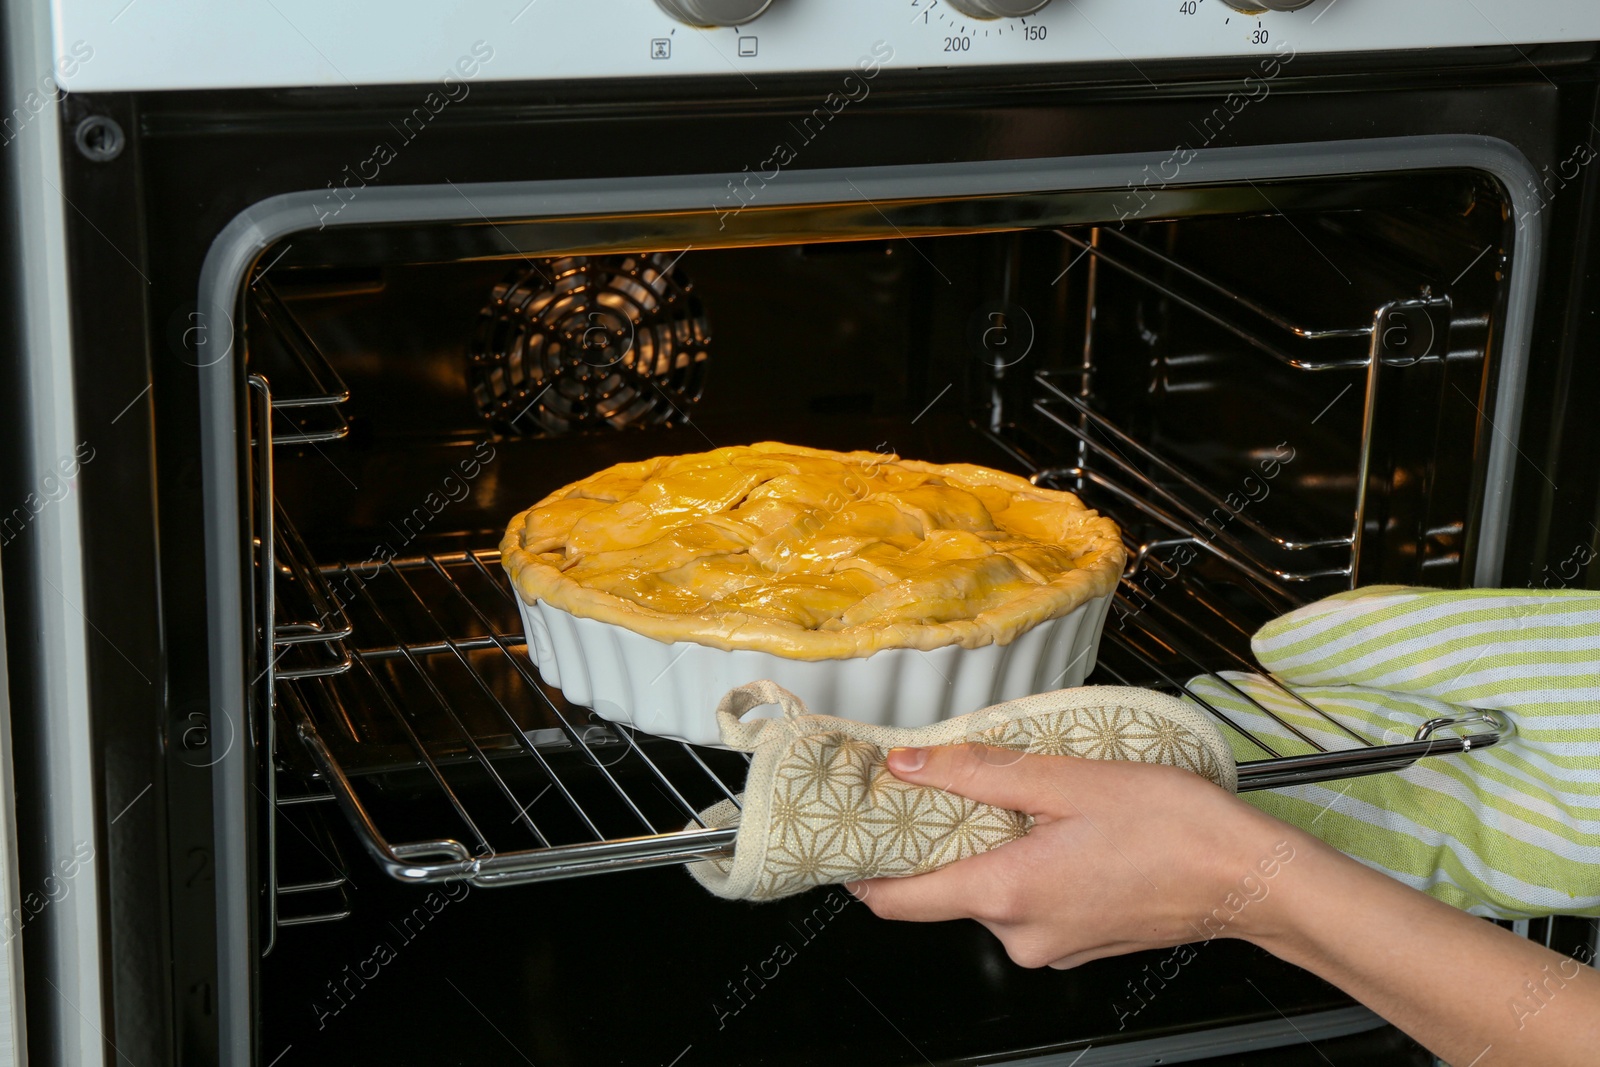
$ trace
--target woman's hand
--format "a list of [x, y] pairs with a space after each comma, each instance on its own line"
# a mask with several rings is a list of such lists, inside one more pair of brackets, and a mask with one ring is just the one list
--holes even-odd
[[927, 749], [895, 749], [888, 765], [898, 778], [1032, 815], [1037, 822], [1026, 838], [923, 876], [855, 883], [851, 888], [879, 917], [917, 921], [975, 918], [999, 938], [1012, 959], [1023, 966], [1071, 967], [1096, 958], [1238, 934], [1249, 915], [1272, 890], [1275, 877], [1310, 840], [1188, 771], [1150, 764], [1022, 754], [975, 744]]
[[850, 889], [881, 917], [917, 921], [975, 918], [1000, 938], [1012, 960], [1024, 966], [1070, 967], [1105, 956], [1226, 936], [1246, 939], [1338, 986], [1450, 1063], [1487, 1067], [1503, 1064], [1588, 1065], [1600, 1047], [1600, 977], [1586, 959], [1567, 958], [1422, 894], [1252, 807], [1187, 771], [1147, 764], [1041, 756], [968, 745], [890, 752], [889, 767], [898, 778], [1032, 814], [1037, 823], [1026, 837], [923, 876], [855, 883]]

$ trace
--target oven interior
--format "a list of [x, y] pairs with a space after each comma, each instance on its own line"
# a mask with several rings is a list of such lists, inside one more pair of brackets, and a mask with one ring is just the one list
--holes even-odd
[[[497, 546], [507, 518], [563, 484], [615, 462], [765, 440], [988, 464], [1073, 492], [1120, 523], [1131, 555], [1089, 682], [1181, 690], [1200, 672], [1251, 669], [1248, 636], [1270, 617], [1359, 581], [1458, 585], [1472, 581], [1507, 284], [1510, 231], [1504, 190], [1474, 172], [1443, 171], [1197, 189], [1138, 218], [1048, 217], [1000, 202], [936, 204], [842, 232], [797, 221], [761, 240], [718, 245], [712, 215], [696, 240], [667, 241], [628, 219], [606, 223], [623, 236], [555, 247], [448, 245], [397, 226], [301, 234], [262, 253], [243, 293], [257, 617], [256, 724], [264, 1045], [344, 1028], [353, 1042], [410, 1006], [480, 1033], [483, 1015], [537, 1062], [643, 1049], [665, 1062], [704, 1032], [760, 1050], [739, 1062], [803, 1063], [829, 1043], [879, 1051], [885, 1062], [1033, 1053], [1349, 1006], [1327, 986], [1236, 945], [1209, 946], [1182, 988], [1129, 1015], [1140, 957], [1092, 964], [1094, 999], [1072, 975], [1017, 970], [980, 931], [950, 927], [929, 938], [844, 908], [827, 949], [799, 954], [811, 978], [749, 983], [746, 969], [833, 916], [823, 893], [756, 909], [701, 900], [675, 865], [729, 847], [729, 838], [694, 829], [696, 811], [740, 791], [745, 757], [637, 735], [565, 702], [529, 662]], [[1404, 766], [1421, 753], [1356, 739], [1349, 758], [1306, 769], [1309, 754], [1239, 738], [1254, 787]], [[897, 968], [954, 950], [975, 1019], [956, 1020], [893, 987]], [[375, 940], [432, 946], [400, 954], [417, 983], [366, 976]], [[829, 981], [850, 999], [835, 1033], [796, 1022]], [[450, 991], [427, 972], [470, 957], [484, 981]], [[1275, 975], [1273, 1008], [1241, 984], [1238, 974]], [[483, 1056], [515, 1058], [486, 1030]], [[746, 1009], [749, 1034], [727, 1038]]]

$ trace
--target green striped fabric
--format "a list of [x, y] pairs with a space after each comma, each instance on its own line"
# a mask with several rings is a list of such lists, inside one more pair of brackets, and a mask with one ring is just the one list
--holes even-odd
[[[1285, 755], [1340, 748], [1410, 740], [1424, 721], [1483, 708], [1501, 711], [1515, 724], [1513, 738], [1471, 754], [1428, 758], [1400, 772], [1243, 794], [1255, 806], [1304, 829], [1378, 870], [1474, 914], [1510, 919], [1555, 914], [1600, 915], [1600, 592], [1473, 589], [1452, 591], [1377, 585], [1330, 597], [1271, 622], [1253, 637], [1253, 651], [1272, 677], [1237, 673], [1191, 680], [1192, 695]], [[1241, 763], [1271, 755], [1231, 731], [1226, 731]], [[1280, 724], [1251, 704], [1252, 698], [1290, 724]]]

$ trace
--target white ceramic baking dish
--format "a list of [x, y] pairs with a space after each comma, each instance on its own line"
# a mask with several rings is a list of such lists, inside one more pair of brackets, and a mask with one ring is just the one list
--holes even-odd
[[540, 601], [532, 605], [517, 597], [530, 653], [545, 683], [560, 689], [569, 702], [592, 708], [604, 718], [656, 735], [721, 748], [714, 711], [720, 699], [732, 687], [768, 678], [802, 698], [813, 712], [825, 712], [868, 723], [913, 728], [1028, 695], [1081, 685], [1094, 666], [1097, 646], [1111, 601], [1111, 594], [1084, 603], [1066, 615], [1035, 626], [1010, 643], [969, 649], [953, 645], [927, 651], [895, 647], [853, 659], [797, 660], [751, 650], [724, 650], [689, 642], [664, 643], [610, 623], [579, 617]]

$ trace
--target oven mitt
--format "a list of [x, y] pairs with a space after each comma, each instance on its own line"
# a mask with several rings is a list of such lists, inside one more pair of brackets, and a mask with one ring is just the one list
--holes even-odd
[[[700, 814], [707, 828], [738, 827], [733, 857], [695, 862], [688, 869], [712, 894], [729, 899], [774, 900], [820, 885], [877, 877], [918, 875], [1022, 837], [1032, 827], [1031, 817], [895, 778], [885, 765], [888, 749], [977, 742], [1024, 752], [1161, 763], [1189, 769], [1232, 791], [1236, 786], [1236, 768], [1225, 741], [1206, 715], [1171, 697], [1138, 688], [1086, 687], [1027, 697], [920, 728], [908, 729], [863, 724], [829, 715], [810, 715], [800, 699], [771, 681], [756, 681], [729, 691], [716, 711], [724, 745], [753, 755], [741, 802], [723, 801]], [[782, 717], [739, 721], [750, 710], [769, 704], [782, 708]]]
[[[1286, 756], [1312, 751], [1312, 747], [1243, 699], [1246, 693], [1328, 750], [1362, 746], [1346, 729], [1374, 743], [1408, 742], [1430, 718], [1472, 716], [1476, 708], [1497, 710], [1514, 725], [1511, 737], [1480, 751], [1423, 760], [1399, 772], [1246, 793], [1248, 802], [1309, 832], [1375, 869], [1475, 915], [1520, 919], [1551, 914], [1600, 915], [1600, 592], [1477, 589], [1459, 592], [1377, 585], [1339, 594], [1307, 606], [1266, 625], [1252, 640], [1257, 659], [1277, 680], [1236, 672], [1189, 682], [1190, 692]], [[1228, 731], [1240, 762], [1269, 755]]]

